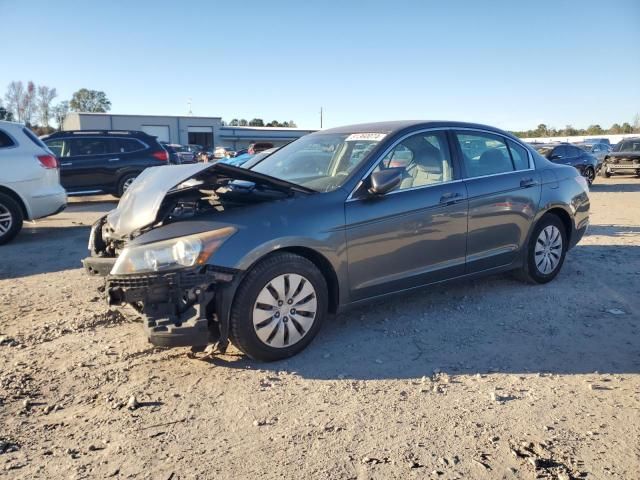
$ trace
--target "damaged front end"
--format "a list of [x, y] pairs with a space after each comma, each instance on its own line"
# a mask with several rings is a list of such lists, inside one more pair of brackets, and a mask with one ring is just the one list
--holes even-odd
[[220, 246], [237, 232], [236, 226], [222, 221], [224, 212], [240, 207], [295, 195], [295, 188], [275, 179], [224, 165], [199, 164], [145, 170], [123, 196], [117, 208], [98, 220], [92, 227], [89, 242], [90, 256], [82, 261], [88, 273], [105, 277], [105, 291], [109, 305], [130, 305], [143, 315], [146, 335], [152, 344], [165, 347], [190, 346], [199, 348], [215, 342], [223, 352], [228, 342], [228, 321], [234, 292], [241, 277], [241, 271], [215, 265], [212, 259]]
[[192, 269], [170, 272], [135, 275], [111, 275], [107, 277], [105, 289], [109, 305], [129, 304], [143, 315], [145, 333], [150, 342], [156, 346], [169, 347], [187, 346], [200, 347], [216, 343], [226, 346], [227, 338], [226, 322], [220, 323], [224, 291], [231, 283], [236, 272], [228, 271], [217, 271], [207, 266]]

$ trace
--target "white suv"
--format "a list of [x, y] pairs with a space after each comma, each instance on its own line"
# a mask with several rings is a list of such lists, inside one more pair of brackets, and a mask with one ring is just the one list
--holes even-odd
[[34, 133], [22, 124], [10, 122], [0, 121], [0, 245], [11, 240], [22, 228], [23, 220], [32, 220], [57, 213], [65, 208], [67, 200], [66, 192], [60, 184], [58, 160]]

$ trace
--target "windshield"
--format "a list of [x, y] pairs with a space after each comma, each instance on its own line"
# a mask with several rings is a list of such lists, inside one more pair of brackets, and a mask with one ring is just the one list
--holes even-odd
[[617, 145], [615, 151], [618, 152], [640, 152], [640, 139], [630, 141], [623, 141]]
[[349, 176], [374, 147], [386, 136], [381, 133], [358, 133], [354, 134], [342, 133], [318, 133], [305, 136], [283, 147], [249, 169], [294, 183], [321, 192], [327, 192], [332, 191], [342, 186]]
[[592, 151], [593, 145], [591, 144], [574, 144], [578, 147], [585, 151], [590, 152]]

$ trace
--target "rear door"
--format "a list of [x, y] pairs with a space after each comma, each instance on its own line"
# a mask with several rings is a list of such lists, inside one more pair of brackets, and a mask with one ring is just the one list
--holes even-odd
[[464, 270], [467, 228], [467, 196], [464, 184], [460, 179], [459, 169], [454, 163], [446, 130], [417, 132], [398, 142], [381, 159], [374, 170], [401, 166], [406, 169], [405, 179], [397, 189], [383, 196], [376, 196], [357, 190], [345, 205], [346, 229], [348, 253], [350, 292], [353, 301], [417, 286], [462, 275]]
[[110, 138], [102, 137], [70, 137], [64, 139], [64, 145], [60, 159], [61, 173], [61, 183], [68, 191], [100, 190], [113, 182], [114, 165], [119, 161], [118, 155], [114, 153]]
[[541, 190], [539, 174], [535, 170], [528, 151], [522, 146], [510, 139], [494, 133], [477, 130], [458, 130], [453, 134], [456, 141], [456, 149], [461, 160], [469, 201], [466, 271], [472, 273], [507, 265], [517, 260], [520, 250], [523, 246], [539, 203]]

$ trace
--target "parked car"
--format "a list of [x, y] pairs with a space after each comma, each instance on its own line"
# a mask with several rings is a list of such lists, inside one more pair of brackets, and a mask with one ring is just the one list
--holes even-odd
[[[382, 296], [440, 282], [512, 270], [529, 283], [547, 283], [559, 274], [567, 251], [580, 241], [589, 223], [588, 185], [575, 168], [552, 163], [511, 134], [491, 127], [470, 123], [401, 121], [357, 125], [320, 131], [297, 139], [246, 169], [219, 163], [146, 170], [115, 209], [94, 224], [90, 238], [90, 256], [83, 261], [87, 271], [107, 274], [105, 293], [111, 305], [132, 304], [143, 316], [146, 335], [154, 345], [203, 347], [213, 342], [223, 352], [229, 340], [248, 356], [261, 360], [277, 360], [296, 354], [311, 342], [328, 314]], [[411, 161], [404, 167], [388, 166], [396, 150], [411, 151]], [[308, 176], [307, 159], [311, 156], [319, 165]], [[363, 149], [369, 153], [353, 157]]]
[[15, 237], [21, 229], [24, 220], [32, 220], [56, 214], [65, 208], [67, 200], [66, 192], [60, 183], [59, 166], [55, 156], [30, 129], [19, 123], [0, 121], [0, 244], [5, 244]]
[[271, 143], [267, 142], [256, 142], [258, 143], [253, 143], [248, 147], [247, 152], [247, 153], [251, 154], [255, 154], [260, 153], [260, 152], [274, 147], [275, 146]]
[[603, 163], [605, 156], [612, 150], [607, 144], [603, 143], [598, 143], [583, 142], [574, 144], [574, 145], [586, 152], [591, 154], [597, 158], [598, 162], [596, 170], [596, 174], [599, 171]]
[[169, 163], [173, 165], [178, 165], [182, 163], [180, 157], [175, 149], [171, 144], [160, 142], [162, 146], [167, 152], [169, 156]]
[[234, 156], [239, 156], [241, 155], [248, 154], [248, 148], [247, 149], [243, 149], [237, 150], [235, 153], [237, 154]]
[[584, 142], [589, 143], [598, 143], [607, 145], [607, 147], [611, 147], [611, 143], [609, 139], [607, 138], [588, 138], [584, 140]]
[[593, 155], [574, 145], [567, 143], [547, 143], [543, 144], [533, 144], [537, 152], [552, 162], [561, 164], [570, 165], [576, 168], [587, 181], [590, 186], [593, 182], [598, 170], [598, 159]]
[[174, 150], [178, 156], [181, 164], [185, 164], [198, 163], [198, 160], [195, 153], [185, 146], [180, 144], [167, 144]]
[[279, 149], [277, 148], [271, 148], [263, 151], [255, 155], [247, 154], [242, 155], [234, 157], [224, 158], [219, 161], [229, 165], [241, 167], [240, 166], [247, 168], [261, 161], [266, 157]]
[[634, 137], [632, 138], [627, 138], [618, 143], [612, 152], [610, 152], [605, 156], [603, 165], [601, 171], [601, 175], [605, 177], [609, 177], [614, 174], [634, 174], [640, 177], [640, 137]]
[[155, 137], [140, 131], [114, 131], [96, 130], [94, 131], [62, 131], [43, 137], [42, 140], [58, 159], [60, 164], [60, 176], [62, 185], [69, 194], [81, 194], [86, 195], [108, 193], [120, 198], [140, 173], [149, 167], [169, 164], [169, 154], [160, 144]]

